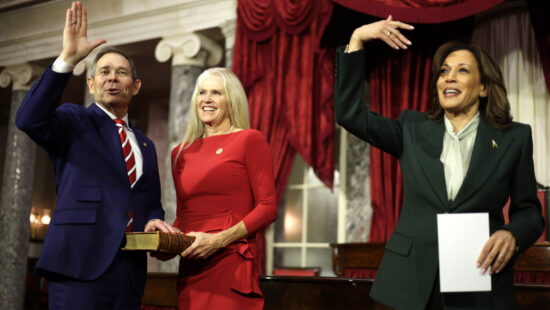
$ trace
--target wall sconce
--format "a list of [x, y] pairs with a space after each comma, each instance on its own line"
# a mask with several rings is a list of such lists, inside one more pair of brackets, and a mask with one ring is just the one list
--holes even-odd
[[31, 212], [29, 219], [30, 223], [30, 236], [31, 240], [43, 241], [47, 232], [48, 227], [51, 220], [51, 210], [47, 209], [41, 209], [32, 207]]

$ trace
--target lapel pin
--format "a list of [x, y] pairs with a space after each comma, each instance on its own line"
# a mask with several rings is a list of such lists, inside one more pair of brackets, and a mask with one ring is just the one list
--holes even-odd
[[143, 146], [146, 147], [147, 147], [147, 143], [145, 142], [143, 142]]
[[223, 152], [223, 148], [219, 148], [218, 150], [217, 148], [216, 154], [218, 155], [222, 153]]
[[498, 144], [494, 141], [496, 140], [492, 140], [492, 148], [497, 148], [498, 150]]

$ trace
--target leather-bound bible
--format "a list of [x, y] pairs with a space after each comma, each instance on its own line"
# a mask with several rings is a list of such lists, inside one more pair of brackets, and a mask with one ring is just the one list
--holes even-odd
[[125, 240], [122, 250], [137, 250], [152, 251], [175, 254], [179, 254], [192, 244], [196, 237], [179, 234], [172, 234], [165, 232], [155, 231], [153, 232], [130, 232], [125, 234]]

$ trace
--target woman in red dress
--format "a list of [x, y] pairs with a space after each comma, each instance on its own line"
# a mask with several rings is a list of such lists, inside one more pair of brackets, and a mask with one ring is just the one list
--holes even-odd
[[181, 254], [178, 284], [178, 303], [180, 309], [262, 309], [264, 302], [254, 261], [257, 254], [255, 233], [276, 219], [275, 191], [271, 152], [266, 140], [259, 131], [250, 129], [246, 94], [238, 78], [230, 71], [224, 68], [210, 68], [199, 76], [192, 98], [189, 123], [182, 142], [172, 150], [172, 171], [177, 197], [177, 215], [174, 225], [184, 233], [196, 237], [194, 243]]

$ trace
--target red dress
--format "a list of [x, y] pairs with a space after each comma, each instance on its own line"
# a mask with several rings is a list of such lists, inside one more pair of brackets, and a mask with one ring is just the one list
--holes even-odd
[[[254, 262], [257, 251], [255, 232], [272, 222], [276, 218], [275, 192], [271, 151], [263, 135], [258, 130], [242, 130], [234, 133], [197, 139], [190, 147], [181, 151], [176, 165], [173, 165], [173, 175], [177, 198], [177, 215], [174, 225], [186, 233], [193, 231], [210, 232], [217, 232], [231, 227], [242, 220], [247, 228], [249, 238], [237, 241], [204, 260], [180, 259], [178, 290], [178, 299], [179, 309], [262, 309], [264, 303]], [[172, 152], [173, 163], [180, 146], [176, 146]]]

